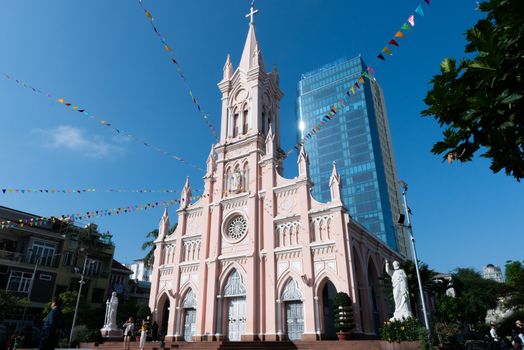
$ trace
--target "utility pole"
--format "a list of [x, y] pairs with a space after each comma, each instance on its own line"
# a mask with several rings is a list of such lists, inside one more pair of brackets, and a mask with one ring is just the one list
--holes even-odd
[[85, 284], [84, 280], [84, 276], [88, 261], [88, 255], [86, 254], [80, 281], [78, 282], [80, 283], [79, 290], [78, 294], [73, 318], [72, 323], [69, 340], [69, 347], [71, 347], [73, 332], [75, 325], [78, 310], [83, 284]]
[[409, 229], [410, 237], [412, 245], [413, 255], [415, 262], [415, 266], [421, 302], [423, 311], [425, 326], [428, 331], [430, 330], [427, 312], [426, 308], [425, 301], [420, 274], [419, 267], [419, 263], [416, 250], [415, 241], [413, 233], [413, 229], [411, 223], [410, 214], [411, 216], [411, 211], [407, 204], [407, 195], [408, 185], [404, 181], [400, 181], [403, 190], [402, 193], [403, 199], [403, 203], [406, 215], [407, 222], [407, 226], [404, 226]]

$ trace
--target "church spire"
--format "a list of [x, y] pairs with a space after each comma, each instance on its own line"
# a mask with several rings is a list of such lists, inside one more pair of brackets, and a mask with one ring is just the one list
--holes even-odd
[[330, 179], [329, 185], [331, 194], [331, 200], [334, 201], [340, 201], [341, 199], [341, 193], [340, 188], [341, 178], [337, 171], [336, 167], [336, 163], [334, 160], [333, 164], [332, 173]]
[[161, 241], [167, 236], [170, 234], [169, 229], [169, 224], [170, 226], [169, 220], [169, 216], [168, 212], [167, 207], [165, 209], [162, 217], [159, 224], [159, 231], [157, 239]]
[[223, 80], [227, 80], [231, 79], [233, 71], [233, 67], [231, 61], [229, 53], [227, 56], [226, 62], [223, 69]]
[[191, 192], [189, 180], [189, 177], [187, 177], [186, 180], [186, 182], [182, 191], [180, 203], [180, 209], [184, 209], [188, 207], [190, 203], [191, 199]]
[[254, 9], [254, 1], [252, 1], [250, 13], [245, 16], [250, 18], [249, 29], [241, 59], [239, 66], [240, 69], [246, 72], [253, 68], [258, 67], [263, 67], [263, 63], [261, 54], [255, 32], [254, 19], [254, 15], [259, 11]]

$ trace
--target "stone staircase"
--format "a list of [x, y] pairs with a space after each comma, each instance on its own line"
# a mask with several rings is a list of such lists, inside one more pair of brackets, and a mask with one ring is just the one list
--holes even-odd
[[[160, 342], [147, 342], [144, 350], [415, 350], [420, 348], [418, 342], [390, 343], [384, 341], [374, 340], [357, 340], [345, 341], [329, 340], [327, 341], [296, 341], [298, 342], [282, 341], [252, 342], [230, 342], [226, 341], [210, 342], [175, 342], [171, 344], [166, 344], [162, 347]], [[99, 345], [95, 349], [94, 344], [82, 343], [79, 348], [83, 349], [110, 350], [124, 350], [122, 342], [107, 342]], [[139, 350], [139, 341], [131, 342], [129, 350]]]

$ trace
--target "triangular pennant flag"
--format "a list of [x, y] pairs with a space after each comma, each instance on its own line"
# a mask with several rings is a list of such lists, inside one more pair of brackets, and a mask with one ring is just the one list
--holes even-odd
[[152, 20], [152, 16], [150, 12], [148, 11], [145, 12], [146, 17], [151, 18]]
[[381, 54], [380, 54], [376, 57], [378, 58], [384, 61], [385, 61], [385, 59], [383, 55]]
[[170, 52], [173, 50], [167, 45], [168, 44], [164, 45], [165, 50]]
[[383, 52], [389, 55], [393, 55], [392, 51], [387, 47], [384, 47], [382, 51]]
[[424, 15], [421, 5], [420, 5], [416, 8], [415, 12], [419, 14], [420, 16], [424, 16]]
[[430, 0], [425, 0], [425, 1], [429, 6], [430, 4]]
[[354, 87], [352, 85], [351, 89], [351, 93], [352, 91], [353, 95], [357, 95], [356, 94]]
[[401, 29], [406, 30], [411, 30], [411, 27], [406, 23], [404, 23], [401, 27]]
[[2, 189], [2, 191], [5, 195], [6, 192], [6, 189]]
[[398, 47], [399, 45], [397, 41], [393, 39], [391, 39], [388, 44], [393, 45]]
[[65, 99], [61, 98], [57, 100], [57, 102], [62, 103], [64, 103], [64, 100]]
[[178, 64], [176, 60], [173, 58], [172, 57], [172, 61], [174, 64]]
[[400, 38], [404, 38], [405, 36], [405, 34], [400, 31], [398, 31], [395, 35], [395, 37]]
[[415, 24], [414, 15], [411, 15], [408, 19], [409, 24], [413, 27], [415, 26]]
[[376, 73], [375, 72], [375, 71], [371, 66], [367, 68], [368, 72], [372, 74]]
[[363, 77], [362, 76], [357, 79], [363, 84], [365, 84], [365, 81]]

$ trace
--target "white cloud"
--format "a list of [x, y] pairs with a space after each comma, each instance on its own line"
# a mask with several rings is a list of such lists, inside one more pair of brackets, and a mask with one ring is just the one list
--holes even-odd
[[49, 148], [56, 149], [67, 150], [78, 153], [86, 157], [93, 158], [109, 158], [121, 153], [122, 152], [122, 148], [116, 145], [106, 142], [103, 138], [98, 136], [90, 137], [86, 134], [84, 130], [71, 126], [62, 125], [49, 129], [38, 129], [34, 130], [46, 138], [44, 145]]

